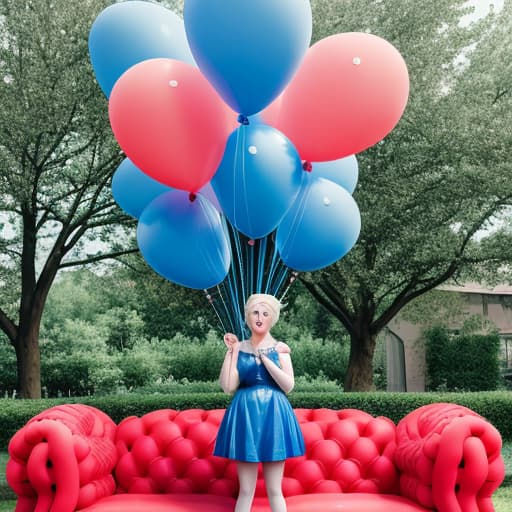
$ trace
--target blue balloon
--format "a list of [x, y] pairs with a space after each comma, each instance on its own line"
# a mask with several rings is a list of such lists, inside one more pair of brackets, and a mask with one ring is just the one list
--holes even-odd
[[[112, 193], [114, 198], [117, 203], [125, 212], [133, 217], [138, 219], [147, 205], [157, 197], [162, 194], [171, 190], [176, 190], [171, 187], [164, 185], [145, 174], [127, 158], [119, 165], [114, 174], [112, 181]], [[222, 210], [210, 183], [208, 183], [200, 189], [199, 194], [207, 198], [217, 210]]]
[[155, 199], [145, 208], [140, 217], [137, 229], [137, 239], [140, 250], [147, 263], [158, 273], [167, 279], [183, 286], [196, 289], [205, 289], [219, 284], [227, 275], [231, 260], [228, 238], [219, 213], [207, 199], [199, 195], [192, 200], [186, 191], [172, 190]]
[[299, 155], [290, 141], [280, 132], [274, 128], [264, 124], [251, 124], [246, 126], [242, 125], [230, 135], [221, 164], [211, 181], [214, 190], [224, 213], [234, 227], [250, 238], [260, 238], [274, 231], [299, 192], [304, 173]]
[[347, 254], [356, 242], [358, 238], [361, 226], [361, 220], [359, 210], [356, 203], [350, 194], [342, 187], [326, 179], [308, 176], [295, 202], [283, 219], [276, 232], [276, 246], [284, 263], [289, 267], [298, 271], [313, 271], [328, 266]]
[[260, 111], [274, 100], [285, 87], [297, 69], [310, 43], [312, 30], [311, 6], [308, 0], [186, 0], [184, 8], [184, 19], [187, 38], [194, 57], [200, 69], [228, 105], [238, 112], [247, 116]]
[[112, 181], [112, 193], [114, 198], [120, 207], [128, 214], [135, 218], [139, 218], [146, 206], [158, 196], [170, 190], [170, 188], [154, 180], [144, 173], [127, 158], [119, 165], [114, 174]]
[[112, 89], [118, 78], [129, 68], [135, 64], [151, 58], [170, 58], [196, 65], [186, 39], [183, 20], [173, 12], [160, 5], [150, 2], [135, 0], [112, 4], [102, 11], [94, 21], [89, 34], [89, 47], [90, 59], [98, 82], [105, 95], [109, 97]]
[[341, 186], [351, 194], [353, 193], [356, 187], [358, 179], [358, 163], [355, 154], [344, 158], [333, 161], [321, 162], [312, 164], [312, 171], [314, 176], [324, 178], [334, 182]]

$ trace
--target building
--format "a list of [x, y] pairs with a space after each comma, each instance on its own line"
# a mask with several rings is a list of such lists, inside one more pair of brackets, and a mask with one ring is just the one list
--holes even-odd
[[[425, 355], [425, 345], [422, 337], [422, 333], [426, 325], [413, 323], [407, 320], [403, 314], [399, 313], [387, 326], [380, 339], [386, 346], [387, 380], [387, 391], [399, 391], [420, 392], [425, 391], [426, 372]], [[501, 341], [501, 355], [505, 378], [512, 378], [512, 286], [502, 285], [492, 288], [488, 288], [482, 285], [474, 283], [468, 283], [462, 286], [445, 285], [437, 289], [455, 294], [454, 299], [461, 311], [459, 317], [451, 320], [449, 327], [456, 332], [460, 327], [464, 319], [472, 315], [481, 317], [483, 322], [489, 322], [497, 328]]]

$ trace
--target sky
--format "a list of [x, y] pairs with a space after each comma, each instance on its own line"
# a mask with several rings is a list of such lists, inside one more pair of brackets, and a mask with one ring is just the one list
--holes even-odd
[[494, 6], [494, 8], [498, 11], [502, 9], [504, 0], [468, 0], [468, 4], [475, 7], [475, 11], [470, 18], [479, 18], [484, 16], [489, 13], [490, 6]]

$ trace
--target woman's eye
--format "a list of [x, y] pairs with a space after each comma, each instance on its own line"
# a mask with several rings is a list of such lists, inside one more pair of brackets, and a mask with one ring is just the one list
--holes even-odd
[[263, 316], [267, 317], [269, 315], [267, 314], [269, 313], [265, 312], [264, 311]]

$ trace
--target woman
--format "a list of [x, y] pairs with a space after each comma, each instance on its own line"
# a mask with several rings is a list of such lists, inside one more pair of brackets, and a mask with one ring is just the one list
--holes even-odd
[[286, 505], [281, 488], [285, 458], [304, 455], [304, 441], [294, 412], [285, 394], [294, 388], [294, 376], [289, 347], [271, 337], [270, 330], [279, 318], [281, 304], [274, 296], [265, 294], [255, 294], [250, 296], [245, 305], [245, 320], [251, 332], [250, 339], [240, 342], [234, 334], [226, 333], [223, 340], [228, 348], [221, 370], [219, 381], [224, 392], [235, 394], [219, 428], [214, 454], [236, 460], [240, 487], [235, 512], [249, 512], [253, 501], [258, 471], [258, 462], [262, 462], [263, 472], [267, 494], [272, 512], [286, 512]]

